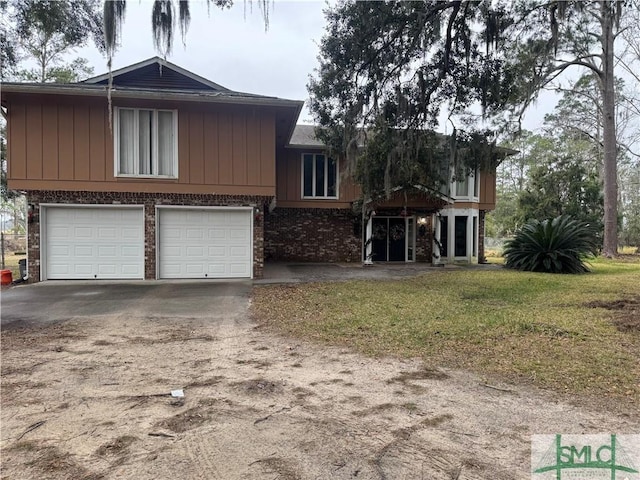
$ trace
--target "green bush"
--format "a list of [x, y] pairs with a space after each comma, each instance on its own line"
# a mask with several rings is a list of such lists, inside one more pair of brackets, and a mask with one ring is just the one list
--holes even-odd
[[595, 231], [588, 224], [575, 220], [568, 216], [561, 216], [543, 221], [534, 220], [528, 223], [517, 232], [514, 238], [506, 242], [504, 249], [505, 267], [527, 271], [557, 273], [582, 273], [590, 271], [583, 260], [596, 254], [597, 248]]

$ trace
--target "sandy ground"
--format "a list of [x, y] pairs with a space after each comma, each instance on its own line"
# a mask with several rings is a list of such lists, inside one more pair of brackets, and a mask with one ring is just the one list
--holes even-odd
[[[603, 432], [634, 433], [640, 431], [639, 418], [582, 409], [552, 400], [551, 396], [516, 386], [495, 385], [505, 390], [488, 387], [485, 380], [464, 372], [435, 370], [418, 362], [393, 359], [372, 360], [342, 349], [321, 347], [264, 333], [245, 314], [223, 322], [184, 317], [150, 317], [135, 313], [79, 318], [45, 326], [8, 328], [2, 332], [1, 442], [3, 479], [91, 479], [95, 478], [180, 479], [521, 479], [530, 478], [530, 434]], [[171, 399], [170, 390], [184, 388], [184, 401]]]

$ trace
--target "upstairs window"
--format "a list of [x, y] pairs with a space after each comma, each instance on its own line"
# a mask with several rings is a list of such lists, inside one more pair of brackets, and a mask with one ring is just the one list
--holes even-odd
[[479, 178], [480, 174], [478, 168], [476, 170], [468, 174], [469, 175], [459, 179], [453, 183], [453, 189], [455, 197], [464, 199], [469, 198], [469, 199], [479, 197]]
[[303, 154], [302, 159], [302, 194], [303, 198], [338, 198], [338, 166], [336, 161], [323, 154]]
[[118, 108], [115, 115], [116, 123], [115, 128], [116, 176], [136, 176], [177, 178], [177, 110], [161, 110]]

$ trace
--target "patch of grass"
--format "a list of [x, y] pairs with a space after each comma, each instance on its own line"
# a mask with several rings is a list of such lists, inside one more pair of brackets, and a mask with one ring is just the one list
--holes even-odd
[[21, 254], [5, 252], [5, 269], [8, 269], [12, 271], [12, 277], [14, 281], [19, 279], [20, 277], [19, 264], [19, 260], [26, 258], [26, 254]]
[[365, 281], [269, 286], [254, 289], [252, 311], [256, 319], [269, 328], [293, 336], [331, 344], [345, 345], [371, 356], [391, 355], [405, 357], [422, 357], [429, 365], [468, 369], [480, 373], [488, 373], [512, 381], [523, 382], [564, 393], [592, 395], [631, 402], [640, 402], [640, 336], [636, 330], [619, 331], [613, 323], [613, 311], [586, 306], [590, 302], [609, 302], [637, 296], [640, 274], [640, 256], [633, 261], [596, 259], [591, 262], [593, 273], [568, 276], [494, 269], [443, 270], [400, 281]]

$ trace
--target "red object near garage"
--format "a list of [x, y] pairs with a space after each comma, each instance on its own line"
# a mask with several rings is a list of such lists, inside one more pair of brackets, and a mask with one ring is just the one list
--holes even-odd
[[12, 282], [12, 271], [7, 269], [5, 270], [0, 270], [0, 281], [1, 285], [10, 285]]

